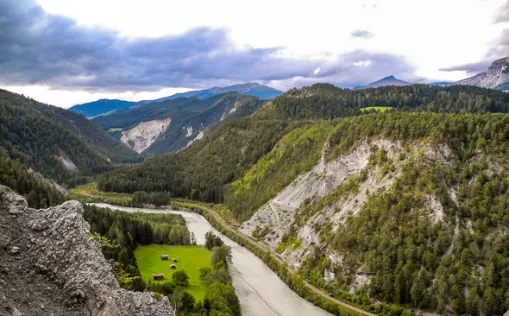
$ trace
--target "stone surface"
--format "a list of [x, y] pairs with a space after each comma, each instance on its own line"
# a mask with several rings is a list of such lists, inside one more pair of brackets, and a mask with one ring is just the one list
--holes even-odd
[[[111, 267], [102, 254], [99, 243], [91, 237], [88, 224], [83, 218], [83, 209], [81, 203], [74, 201], [68, 201], [59, 206], [41, 210], [30, 209], [23, 198], [10, 192], [4, 187], [0, 185], [0, 236], [2, 240], [0, 251], [0, 315], [70, 315], [118, 316], [151, 315], [158, 316], [175, 315], [166, 297], [158, 301], [152, 293], [141, 293], [129, 292], [120, 288], [112, 272]], [[7, 255], [15, 250], [15, 255]]]

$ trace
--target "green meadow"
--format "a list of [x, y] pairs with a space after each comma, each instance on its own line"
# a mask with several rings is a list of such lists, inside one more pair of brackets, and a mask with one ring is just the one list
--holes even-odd
[[[152, 282], [165, 282], [172, 281], [172, 276], [175, 271], [184, 270], [189, 276], [189, 285], [183, 288], [184, 290], [194, 296], [197, 301], [203, 301], [206, 289], [206, 285], [199, 278], [201, 268], [207, 267], [211, 267], [211, 260], [212, 252], [201, 246], [180, 246], [153, 244], [154, 245], [140, 246], [135, 249], [135, 255], [142, 279], [148, 284], [149, 280]], [[164, 273], [164, 279], [157, 281], [152, 279], [152, 273]], [[160, 255], [167, 254], [169, 258], [168, 260], [161, 260]], [[170, 270], [170, 264], [175, 264], [178, 269]], [[174, 263], [171, 259], [177, 258], [178, 262]]]
[[372, 110], [377, 111], [384, 112], [393, 108], [391, 107], [373, 106], [374, 107], [370, 107], [360, 108], [361, 112], [372, 111]]

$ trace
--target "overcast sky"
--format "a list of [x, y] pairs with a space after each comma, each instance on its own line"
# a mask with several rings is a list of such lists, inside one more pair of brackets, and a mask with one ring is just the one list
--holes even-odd
[[26, 95], [50, 104], [65, 107], [102, 98], [116, 98], [135, 100], [156, 98], [183, 91], [253, 81], [283, 90], [319, 82], [329, 82], [345, 88], [368, 83], [389, 75], [410, 81], [454, 81], [485, 70], [494, 59], [509, 56], [509, 0], [315, 0], [311, 1], [261, 0], [188, 0], [184, 1], [150, 0], [136, 1], [118, 0], [0, 0], [0, 87]]

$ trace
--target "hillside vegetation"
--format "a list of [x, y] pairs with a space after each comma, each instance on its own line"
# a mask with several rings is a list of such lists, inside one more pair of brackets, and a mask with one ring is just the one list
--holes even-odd
[[[62, 109], [43, 104], [16, 94], [0, 90], [0, 144], [11, 159], [18, 159], [25, 165], [60, 183], [72, 184], [83, 181], [83, 177], [113, 169], [110, 161], [122, 162], [129, 161], [140, 161], [140, 157], [124, 145], [117, 142], [80, 115], [75, 114]], [[64, 161], [71, 165], [64, 165]]]
[[[271, 101], [264, 107], [248, 118], [222, 124], [203, 140], [181, 152], [147, 160], [143, 165], [126, 168], [121, 171], [101, 176], [98, 181], [100, 190], [130, 193], [141, 190], [148, 191], [170, 191], [174, 197], [187, 197], [206, 202], [225, 202], [225, 192], [231, 192], [231, 187], [226, 185], [240, 178], [263, 156], [269, 153], [283, 136], [299, 126], [311, 125], [320, 120], [328, 120], [331, 125], [338, 124], [340, 117], [367, 115], [362, 113], [361, 108], [377, 106], [384, 107], [392, 107], [394, 111], [413, 111], [469, 113], [509, 112], [509, 95], [502, 92], [466, 86], [434, 87], [423, 85], [356, 90], [341, 89], [329, 84], [317, 84], [301, 89], [293, 89]], [[246, 208], [237, 202], [242, 200], [228, 194], [227, 199], [239, 218], [244, 211], [248, 217], [252, 212], [251, 205]], [[301, 143], [292, 155], [298, 156], [306, 149]], [[309, 167], [309, 160], [306, 167], [296, 166], [294, 170], [303, 171]], [[288, 183], [286, 179], [273, 188], [280, 188]]]
[[144, 104], [108, 115], [95, 118], [91, 121], [119, 139], [123, 132], [128, 131], [141, 123], [170, 118], [171, 122], [168, 126], [143, 153], [144, 156], [153, 156], [182, 149], [201, 137], [206, 129], [213, 129], [219, 122], [250, 115], [262, 106], [265, 102], [255, 97], [233, 93], [227, 93], [203, 99], [195, 97], [172, 99], [154, 103]]
[[[261, 224], [260, 230], [253, 230], [244, 225], [244, 230], [278, 248], [282, 255], [300, 267], [301, 273], [314, 283], [339, 296], [358, 295], [358, 302], [365, 301], [368, 296], [385, 302], [434, 311], [442, 314], [499, 315], [509, 309], [508, 252], [509, 241], [506, 228], [509, 223], [509, 201], [508, 162], [509, 118], [505, 115], [485, 114], [388, 113], [341, 119], [324, 145], [325, 164], [360, 164], [362, 148], [368, 146], [367, 164], [356, 170], [352, 169], [331, 187], [321, 191], [316, 189], [293, 200], [298, 206], [285, 208], [287, 226], [270, 223], [261, 210], [253, 219], [251, 225]], [[301, 182], [314, 187], [320, 187], [320, 173], [303, 176], [290, 189], [297, 193]], [[273, 206], [285, 206], [285, 197], [281, 195], [272, 200]], [[330, 175], [323, 174], [326, 183], [334, 183]], [[263, 225], [259, 218], [267, 219]]]
[[[224, 202], [242, 223], [240, 230], [279, 253], [283, 261], [297, 268], [305, 279], [336, 297], [370, 309], [376, 301], [402, 306], [391, 313], [398, 315], [405, 309], [419, 309], [441, 314], [499, 315], [509, 309], [509, 241], [507, 231], [509, 223], [509, 127], [509, 95], [502, 92], [465, 86], [435, 87], [420, 85], [359, 90], [344, 90], [324, 83], [291, 91], [273, 100], [250, 117], [222, 124], [201, 141], [178, 153], [150, 159], [142, 164], [102, 175], [98, 181], [99, 189], [118, 192], [151, 191], [170, 191], [173, 197], [186, 197], [207, 202]], [[360, 112], [365, 107], [393, 107], [391, 111]]]

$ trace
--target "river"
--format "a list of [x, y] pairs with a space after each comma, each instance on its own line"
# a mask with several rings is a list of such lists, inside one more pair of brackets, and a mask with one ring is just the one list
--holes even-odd
[[233, 259], [230, 269], [235, 290], [240, 300], [242, 312], [244, 316], [323, 316], [331, 314], [312, 304], [299, 296], [294, 292], [268, 267], [261, 260], [248, 250], [217, 231], [204, 217], [198, 214], [189, 212], [170, 210], [158, 210], [123, 207], [101, 203], [90, 203], [99, 207], [105, 207], [127, 212], [161, 213], [178, 214], [183, 216], [190, 232], [195, 234], [198, 244], [205, 244], [205, 232], [212, 231], [222, 239], [232, 250]]

